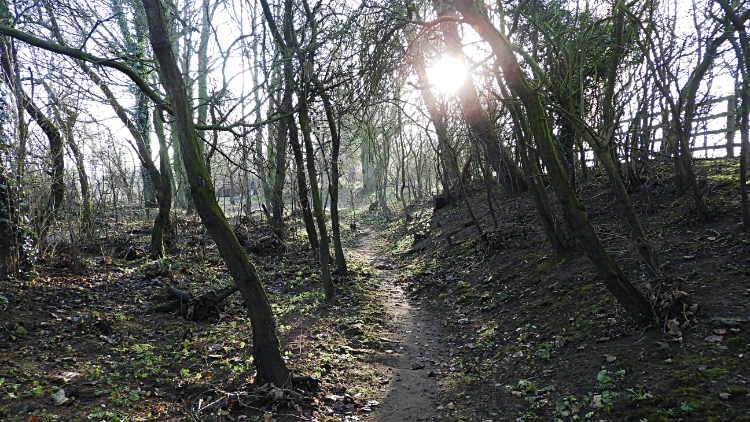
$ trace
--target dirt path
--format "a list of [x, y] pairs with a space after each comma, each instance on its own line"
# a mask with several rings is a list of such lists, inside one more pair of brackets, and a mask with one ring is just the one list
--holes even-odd
[[385, 363], [389, 368], [389, 374], [382, 387], [385, 395], [382, 404], [374, 414], [374, 420], [383, 422], [404, 421], [420, 421], [435, 420], [442, 409], [439, 402], [436, 381], [440, 373], [447, 367], [448, 345], [443, 343], [441, 326], [432, 319], [419, 300], [409, 299], [397, 282], [401, 276], [399, 271], [387, 257], [377, 249], [377, 234], [369, 228], [367, 235], [361, 239], [358, 250], [376, 271], [376, 276], [387, 295], [388, 312], [393, 316], [392, 332], [383, 337], [392, 343], [392, 349], [386, 352], [388, 357]]

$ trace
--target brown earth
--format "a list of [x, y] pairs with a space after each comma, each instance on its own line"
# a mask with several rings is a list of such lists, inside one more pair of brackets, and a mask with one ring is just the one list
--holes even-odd
[[454, 409], [437, 417], [441, 420], [538, 420], [729, 421], [750, 420], [750, 392], [747, 385], [750, 368], [750, 305], [750, 236], [740, 228], [736, 161], [698, 162], [713, 220], [701, 226], [688, 198], [675, 196], [667, 165], [663, 166], [655, 188], [653, 209], [642, 189], [635, 189], [632, 198], [651, 241], [660, 256], [665, 280], [650, 279], [618, 212], [605, 177], [595, 169], [591, 181], [580, 186], [578, 194], [605, 246], [639, 289], [652, 298], [657, 314], [665, 316], [648, 328], [637, 327], [599, 281], [592, 264], [580, 252], [556, 256], [546, 246], [529, 197], [498, 201], [499, 223], [495, 228], [487, 207], [486, 194], [479, 186], [470, 192], [473, 207], [490, 239], [482, 242], [464, 204], [432, 212], [429, 203], [412, 210], [411, 226], [392, 226], [391, 246], [410, 275], [402, 282], [412, 298], [429, 307], [431, 315], [439, 315], [446, 332], [443, 355], [455, 355], [455, 371], [440, 377], [441, 402], [454, 402]]
[[645, 228], [660, 257], [665, 280], [650, 279], [621, 220], [605, 177], [594, 169], [591, 180], [578, 188], [579, 195], [605, 246], [641, 291], [651, 296], [658, 314], [668, 315], [646, 328], [636, 326], [601, 284], [591, 263], [580, 252], [557, 256], [546, 246], [529, 197], [497, 200], [498, 226], [488, 214], [486, 195], [478, 184], [470, 192], [472, 206], [488, 236], [484, 242], [471, 222], [464, 203], [433, 212], [431, 200], [409, 208], [409, 220], [385, 219], [374, 211], [366, 214], [368, 230], [347, 234], [351, 274], [337, 277], [339, 306], [325, 306], [314, 255], [299, 241], [280, 246], [262, 224], [236, 224], [248, 248], [263, 249], [256, 239], [267, 239], [274, 253], [255, 257], [278, 319], [283, 350], [294, 374], [316, 376], [321, 385], [280, 391], [254, 384], [251, 332], [238, 296], [223, 302], [212, 319], [197, 323], [155, 311], [164, 300], [167, 284], [198, 295], [231, 283], [212, 242], [193, 219], [177, 219], [167, 261], [146, 261], [149, 224], [129, 228], [115, 225], [106, 238], [80, 245], [58, 244], [41, 258], [36, 278], [0, 280], [0, 346], [0, 420], [130, 421], [147, 420], [409, 421], [414, 420], [471, 421], [750, 421], [750, 334], [750, 237], [740, 227], [736, 160], [696, 163], [713, 217], [709, 224], [700, 225], [688, 198], [675, 196], [667, 165], [660, 167], [652, 204], [641, 188], [634, 187], [632, 197]]

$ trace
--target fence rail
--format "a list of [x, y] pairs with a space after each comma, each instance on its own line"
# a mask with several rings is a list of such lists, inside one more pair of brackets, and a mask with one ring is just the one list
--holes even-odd
[[[713, 109], [715, 104], [726, 103], [726, 111], [700, 116], [694, 119], [690, 142], [690, 150], [695, 158], [733, 157], [739, 154], [740, 143], [735, 141], [735, 135], [740, 129], [737, 125], [737, 99], [735, 95], [712, 99], [701, 103], [698, 107]], [[671, 155], [671, 151], [664, 151], [664, 145], [672, 140], [667, 137], [668, 129], [674, 121], [670, 119], [670, 114], [665, 110], [629, 119], [620, 121], [620, 130], [615, 135], [621, 138], [634, 135], [632, 131], [635, 126], [641, 133], [648, 132], [649, 155], [656, 153]], [[587, 149], [586, 162], [596, 161], [594, 153]], [[724, 119], [721, 123], [721, 128], [716, 128], [715, 122]], [[636, 120], [640, 120], [637, 126], [632, 125]], [[703, 142], [699, 143], [701, 137], [703, 137]]]

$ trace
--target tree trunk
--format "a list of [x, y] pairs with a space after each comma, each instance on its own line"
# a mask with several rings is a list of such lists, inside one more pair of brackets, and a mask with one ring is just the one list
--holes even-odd
[[[506, 193], [512, 197], [518, 196], [528, 189], [522, 173], [503, 144], [487, 114], [480, 104], [479, 98], [472, 76], [468, 73], [466, 79], [457, 91], [463, 117], [472, 133], [479, 141], [493, 169], [496, 173]], [[461, 39], [459, 35], [457, 23], [453, 21], [447, 21], [440, 24], [445, 42], [449, 51], [455, 55], [463, 55]], [[439, 16], [455, 16], [455, 11], [445, 3], [436, 3], [436, 8]], [[439, 10], [442, 6], [445, 10]]]
[[154, 223], [151, 242], [152, 246], [151, 256], [153, 259], [165, 257], [164, 242], [164, 232], [170, 227], [170, 215], [172, 203], [172, 185], [171, 181], [172, 177], [168, 151], [168, 146], [158, 107], [155, 107], [153, 113], [154, 127], [160, 148], [160, 168], [161, 186], [157, 191], [158, 213]]
[[647, 239], [639, 218], [625, 187], [619, 173], [615, 167], [612, 157], [609, 153], [609, 149], [598, 140], [595, 140], [593, 136], [585, 136], [586, 140], [592, 147], [596, 155], [602, 164], [613, 188], [619, 208], [625, 222], [635, 239], [637, 248], [647, 267], [654, 277], [661, 277], [661, 273], [657, 256], [650, 243]]
[[320, 235], [320, 240], [319, 252], [322, 281], [324, 286], [326, 302], [333, 305], [336, 301], [335, 292], [330, 272], [330, 251], [324, 212], [317, 177], [317, 173], [315, 165], [315, 155], [311, 137], [311, 130], [309, 122], [308, 98], [313, 63], [304, 53], [300, 52], [298, 57], [300, 66], [303, 70], [304, 79], [298, 94], [300, 100], [299, 113], [300, 127], [302, 131], [307, 161], [308, 179], [309, 177], [314, 212]]
[[[64, 181], [64, 168], [63, 137], [59, 130], [26, 95], [19, 86], [17, 91], [21, 97], [24, 109], [40, 127], [47, 137], [49, 142], [50, 150], [50, 155], [52, 162], [50, 198], [49, 197], [48, 208], [52, 215], [56, 215], [64, 199], [65, 188]], [[7, 46], [3, 47], [3, 67], [6, 74], [9, 74], [10, 62], [7, 62]], [[12, 82], [6, 80], [9, 84]]]
[[72, 121], [70, 125], [66, 125], [65, 130], [65, 135], [67, 143], [75, 159], [81, 189], [82, 207], [82, 223], [84, 235], [87, 239], [91, 235], [92, 225], [92, 203], [88, 176], [85, 167], [84, 158], [74, 139], [72, 132]]
[[743, 231], [750, 231], [750, 204], [748, 200], [747, 176], [750, 142], [750, 92], [750, 40], [747, 33], [746, 22], [750, 18], [746, 12], [740, 18], [734, 8], [732, 8], [726, 0], [718, 0], [728, 19], [739, 34], [739, 44], [733, 40], [733, 45], [739, 64], [742, 81], [740, 94], [741, 102], [739, 110], [739, 122], [741, 138], [740, 161], [740, 190], [741, 198]]
[[559, 125], [556, 146], [562, 159], [561, 162], [570, 182], [571, 186], [575, 191], [576, 187], [576, 178], [574, 156], [575, 132], [571, 123], [566, 117], [561, 117], [558, 119]]
[[181, 73], [177, 65], [169, 35], [166, 31], [164, 12], [160, 0], [143, 0], [148, 18], [152, 46], [159, 65], [165, 90], [169, 97], [174, 113], [174, 122], [193, 199], [197, 210], [205, 226], [217, 245], [218, 249], [242, 295], [248, 310], [253, 330], [254, 356], [259, 379], [280, 386], [287, 386], [290, 382], [289, 372], [282, 357], [271, 308], [255, 267], [249, 260], [234, 234], [215, 197], [215, 192], [206, 170], [193, 120], [193, 111]]
[[620, 210], [626, 223], [635, 239], [637, 248], [651, 274], [658, 278], [661, 274], [657, 256], [646, 236], [636, 211], [633, 206], [610, 150], [610, 145], [613, 141], [617, 125], [614, 107], [614, 96], [617, 72], [622, 58], [623, 33], [624, 29], [624, 5], [617, 4], [614, 13], [614, 48], [610, 58], [607, 75], [603, 108], [603, 116], [604, 140], [597, 138], [588, 131], [581, 120], [577, 119], [578, 114], [573, 104], [566, 104], [570, 116], [576, 116], [571, 123], [579, 133], [583, 135], [587, 142], [594, 150], [605, 170], [614, 190]]
[[[282, 242], [285, 238], [285, 233], [283, 219], [284, 206], [283, 197], [283, 191], [287, 168], [286, 155], [287, 138], [289, 131], [289, 125], [287, 119], [282, 119], [278, 124], [276, 141], [275, 158], [275, 170], [271, 201], [272, 207], [272, 212], [271, 214], [273, 231]], [[285, 92], [282, 104], [282, 112], [286, 112], [285, 105], [289, 103], [289, 109], [291, 109], [291, 93], [288, 99]]]
[[59, 130], [27, 96], [20, 85], [16, 86], [12, 76], [13, 63], [12, 50], [9, 39], [6, 38], [0, 45], [1, 64], [6, 83], [13, 88], [14, 93], [24, 109], [40, 127], [48, 139], [52, 164], [50, 197], [47, 206], [47, 212], [39, 217], [40, 237], [42, 242], [46, 241], [46, 233], [50, 224], [63, 202], [65, 190], [64, 179], [64, 170], [63, 137]]
[[327, 121], [332, 140], [331, 161], [331, 177], [329, 189], [331, 200], [331, 217], [333, 238], [337, 273], [342, 274], [347, 274], [347, 266], [340, 235], [340, 225], [338, 204], [339, 200], [339, 159], [341, 139], [339, 130], [335, 120], [334, 110], [328, 94], [318, 82], [316, 78], [315, 82], [323, 103]]
[[464, 17], [484, 40], [489, 43], [500, 65], [511, 92], [519, 98], [526, 109], [530, 126], [540, 155], [549, 173], [550, 180], [555, 190], [564, 215], [577, 236], [582, 242], [587, 254], [599, 272], [605, 285], [638, 324], [647, 325], [652, 321], [653, 315], [650, 303], [634, 286], [606, 252], [575, 195], [557, 156], [545, 111], [537, 94], [527, 83], [509, 42], [491, 24], [481, 8], [472, 0], [457, 0], [454, 4]]
[[531, 181], [530, 188], [535, 207], [552, 249], [555, 253], [560, 254], [567, 252], [573, 248], [572, 244], [567, 240], [564, 232], [556, 220], [555, 215], [550, 204], [546, 189], [541, 179], [542, 175], [537, 158], [530, 159], [527, 138], [531, 132], [528, 126], [528, 122], [517, 104], [510, 97], [504, 82], [500, 77], [499, 69], [497, 69], [497, 80], [503, 97], [510, 100], [507, 103], [517, 141], [523, 169], [526, 177]]
[[310, 207], [309, 198], [309, 194], [305, 172], [306, 168], [302, 151], [302, 147], [300, 143], [298, 129], [293, 116], [289, 116], [289, 138], [292, 148], [295, 161], [295, 166], [298, 190], [298, 194], [302, 216], [308, 238], [309, 245], [313, 251], [318, 251], [319, 245], [313, 214]]

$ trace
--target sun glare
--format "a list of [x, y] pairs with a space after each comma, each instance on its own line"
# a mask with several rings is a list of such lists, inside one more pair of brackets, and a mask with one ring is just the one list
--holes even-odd
[[467, 74], [467, 70], [463, 61], [453, 57], [443, 57], [432, 67], [427, 70], [427, 76], [431, 85], [435, 86], [439, 91], [446, 93], [453, 93], [459, 88], [466, 78]]

